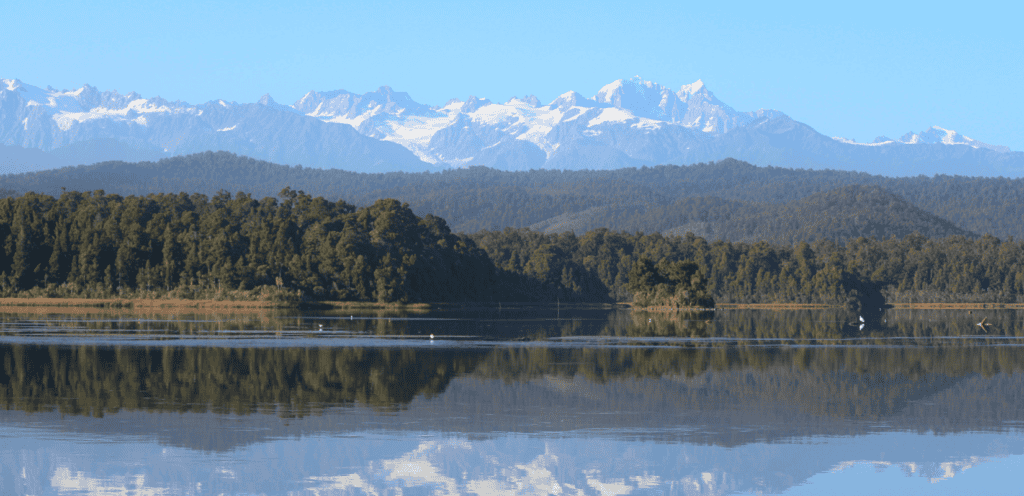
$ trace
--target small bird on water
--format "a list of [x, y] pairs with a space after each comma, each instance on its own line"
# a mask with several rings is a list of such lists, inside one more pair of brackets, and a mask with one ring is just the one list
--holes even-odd
[[993, 325], [986, 322], [988, 317], [984, 317], [981, 321], [981, 322], [977, 323], [976, 325], [980, 327], [985, 331], [989, 330], [985, 327], [987, 326], [991, 327]]

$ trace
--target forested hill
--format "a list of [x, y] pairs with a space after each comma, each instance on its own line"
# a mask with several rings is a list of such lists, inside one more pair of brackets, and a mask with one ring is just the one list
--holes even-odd
[[762, 241], [788, 245], [806, 240], [830, 239], [843, 243], [861, 237], [900, 238], [916, 232], [930, 238], [942, 238], [954, 235], [976, 237], [974, 233], [962, 229], [951, 222], [921, 209], [878, 186], [851, 185], [820, 193], [782, 204], [744, 202], [713, 197], [685, 197], [669, 204], [655, 205], [617, 205], [593, 207], [583, 211], [559, 216], [530, 226], [536, 230], [550, 233], [571, 231], [579, 235], [610, 224], [629, 232], [660, 232], [670, 235], [684, 235], [689, 232], [706, 239], [753, 242]]
[[949, 176], [894, 178], [842, 171], [817, 171], [757, 166], [734, 160], [683, 166], [670, 165], [602, 171], [548, 171], [504, 172], [478, 166], [435, 173], [396, 173], [374, 174], [284, 166], [222, 152], [209, 152], [151, 162], [112, 162], [0, 177], [0, 188], [13, 195], [31, 191], [59, 196], [62, 188], [79, 191], [100, 189], [121, 195], [175, 192], [204, 193], [249, 191], [254, 197], [274, 196], [286, 186], [328, 199], [368, 206], [380, 198], [396, 198], [408, 203], [418, 215], [432, 214], [445, 218], [457, 233], [508, 227], [531, 227], [549, 232], [580, 231], [596, 227], [632, 231], [678, 233], [691, 231], [711, 239], [785, 241], [825, 239], [843, 241], [861, 236], [898, 237], [915, 230], [930, 237], [991, 234], [1001, 238], [1024, 237], [1024, 179]]

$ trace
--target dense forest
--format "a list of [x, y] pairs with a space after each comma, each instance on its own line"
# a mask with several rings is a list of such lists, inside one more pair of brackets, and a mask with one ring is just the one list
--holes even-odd
[[383, 302], [454, 301], [491, 296], [495, 275], [485, 254], [450, 231], [443, 219], [429, 215], [419, 218], [396, 200], [382, 200], [360, 210], [342, 201], [332, 202], [287, 189], [280, 193], [282, 201], [270, 197], [258, 201], [244, 194], [214, 196], [174, 194], [124, 197], [97, 192], [66, 192], [58, 198], [33, 194], [0, 200], [0, 270], [3, 274], [2, 293], [12, 295], [31, 290], [42, 296], [84, 296], [166, 295], [180, 297], [230, 297], [233, 290], [307, 299], [373, 300]]
[[246, 191], [256, 198], [275, 195], [286, 185], [332, 201], [342, 199], [358, 206], [370, 206], [380, 198], [399, 198], [421, 217], [429, 213], [446, 219], [454, 233], [527, 227], [547, 232], [573, 231], [578, 235], [599, 227], [619, 231], [673, 234], [692, 232], [710, 240], [786, 243], [827, 239], [842, 243], [859, 237], [900, 238], [915, 231], [930, 237], [993, 235], [1004, 239], [1024, 237], [1024, 179], [982, 178], [940, 175], [896, 178], [841, 171], [760, 167], [734, 160], [680, 166], [670, 165], [602, 171], [572, 171], [538, 170], [508, 173], [479, 166], [432, 173], [394, 173], [372, 174], [284, 166], [218, 151], [148, 162], [112, 162], [0, 177], [1, 194], [16, 195], [31, 191], [57, 196], [63, 188], [80, 191], [101, 189], [124, 196], [181, 191], [212, 196], [221, 191]]
[[629, 274], [637, 260], [693, 261], [707, 281], [707, 292], [718, 302], [861, 304], [881, 301], [969, 301], [1024, 302], [1024, 241], [1006, 241], [990, 236], [974, 239], [958, 236], [934, 240], [917, 234], [883, 240], [862, 237], [842, 245], [827, 239], [790, 245], [717, 241], [711, 242], [693, 235], [675, 236], [632, 234], [599, 229], [577, 236], [571, 233], [545, 234], [525, 229], [508, 229], [501, 231], [481, 231], [469, 237], [485, 250], [498, 267], [512, 272], [534, 275], [537, 266], [549, 267], [558, 260], [571, 270], [582, 271], [606, 286], [612, 299], [623, 301], [631, 298]]
[[524, 228], [453, 235], [444, 219], [432, 215], [416, 216], [407, 204], [383, 199], [361, 209], [341, 200], [333, 202], [286, 188], [275, 198], [256, 199], [244, 193], [215, 195], [157, 194], [124, 197], [102, 192], [65, 192], [58, 198], [34, 193], [0, 199], [0, 295], [213, 298], [268, 298], [394, 302], [518, 301], [557, 302], [628, 302], [641, 293], [677, 295], [675, 307], [690, 302], [783, 302], [872, 305], [886, 300], [1024, 302], [1024, 243], [987, 236], [933, 239], [917, 234], [885, 239], [859, 238], [842, 244], [826, 239], [788, 244], [711, 241], [694, 235], [670, 236], [595, 229], [580, 236], [572, 233], [546, 234]]

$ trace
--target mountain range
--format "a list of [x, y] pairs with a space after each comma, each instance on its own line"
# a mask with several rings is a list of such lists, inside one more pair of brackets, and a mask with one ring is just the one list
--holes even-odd
[[291, 105], [278, 104], [267, 94], [254, 104], [215, 100], [199, 105], [107, 91], [87, 85], [73, 91], [36, 87], [14, 79], [0, 79], [0, 173], [18, 173], [111, 160], [144, 161], [213, 150], [222, 150], [283, 164], [363, 172], [424, 171], [478, 165], [504, 170], [557, 169], [567, 170], [604, 169], [713, 161], [731, 157], [757, 164], [796, 168], [850, 170], [890, 176], [950, 175], [1024, 177], [1024, 153], [984, 143], [938, 127], [892, 139], [880, 136], [870, 144], [826, 136], [776, 110], [737, 111], [717, 98], [700, 80], [676, 90], [636, 77], [612, 82], [589, 98], [570, 90], [546, 105], [533, 95], [500, 103], [472, 96], [435, 107], [415, 102], [409, 95], [386, 86], [362, 95], [342, 90], [308, 93]]

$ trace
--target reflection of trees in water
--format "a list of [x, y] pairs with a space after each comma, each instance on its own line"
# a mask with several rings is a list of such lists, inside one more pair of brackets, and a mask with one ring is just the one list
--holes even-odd
[[[886, 311], [886, 319], [890, 334], [901, 336], [927, 337], [940, 336], [1007, 336], [1024, 337], [1024, 312], [1013, 310], [923, 310], [899, 309]], [[983, 329], [976, 324], [983, 319], [991, 325]], [[885, 335], [880, 330], [874, 335]]]
[[409, 349], [329, 348], [272, 348], [124, 347], [17, 345], [1, 345], [0, 354], [4, 366], [0, 373], [0, 403], [8, 409], [35, 411], [56, 409], [64, 413], [100, 416], [123, 409], [192, 412], [208, 411], [243, 414], [261, 411], [279, 411], [287, 415], [304, 415], [326, 406], [357, 403], [385, 408], [406, 404], [418, 395], [433, 396], [443, 391], [450, 380], [471, 371], [479, 354], [448, 350], [419, 352]]
[[[932, 395], [968, 377], [991, 378], [998, 374], [1015, 374], [1024, 369], [1024, 356], [1016, 346], [996, 346], [999, 342], [956, 338], [977, 334], [978, 312], [888, 312], [882, 321], [858, 330], [842, 311], [719, 311], [714, 316], [611, 311], [598, 320], [576, 318], [542, 319], [521, 328], [512, 322], [495, 331], [533, 341], [553, 337], [593, 336], [622, 338], [632, 346], [631, 338], [720, 338], [712, 339], [659, 340], [657, 346], [615, 347], [563, 347], [500, 345], [490, 349], [290, 348], [275, 348], [0, 345], [0, 404], [6, 408], [33, 411], [56, 409], [64, 413], [95, 415], [121, 410], [246, 412], [273, 411], [286, 415], [304, 415], [332, 405], [362, 404], [385, 409], [402, 408], [418, 396], [432, 397], [443, 392], [453, 378], [467, 376], [497, 380], [510, 384], [542, 380], [577, 381], [602, 395], [647, 379], [678, 382], [682, 388], [673, 390], [680, 407], [706, 408], [723, 398], [743, 402], [785, 401], [809, 413], [846, 418], [872, 418], [898, 411], [914, 399]], [[182, 333], [204, 333], [214, 329], [290, 329], [310, 327], [308, 316], [282, 315], [219, 320], [211, 317], [152, 323], [142, 319], [102, 320], [46, 318], [43, 325], [113, 332], [152, 325]], [[325, 320], [325, 328], [344, 328], [367, 334], [422, 334], [416, 321], [375, 319]], [[1022, 335], [1016, 312], [989, 312], [990, 335]]]
[[[857, 340], [858, 344], [893, 345], [893, 339], [978, 336], [985, 337], [1013, 336], [1024, 337], [1024, 321], [1020, 312], [1008, 311], [926, 310], [890, 310], [865, 322], [862, 329], [859, 315], [839, 309], [819, 310], [720, 310], [710, 314], [641, 312], [616, 312], [609, 315], [609, 321], [602, 333], [606, 335], [633, 337], [661, 336], [670, 337], [701, 337], [746, 340], [792, 340], [796, 342], [820, 340]], [[977, 324], [984, 316], [991, 325], [982, 330]], [[913, 340], [900, 343], [914, 344]], [[945, 346], [954, 346], [952, 341]]]
[[820, 347], [774, 348], [723, 345], [696, 348], [680, 347], [636, 348], [557, 348], [517, 347], [499, 348], [489, 353], [476, 366], [473, 374], [512, 381], [530, 380], [551, 375], [573, 376], [580, 375], [592, 382], [603, 383], [619, 379], [673, 376], [694, 377], [708, 372], [755, 371], [784, 368], [821, 377], [837, 373], [861, 375], [887, 381], [884, 377], [901, 377], [912, 381], [931, 375], [954, 377], [977, 374], [987, 377], [997, 373], [1014, 373], [1024, 368], [1024, 356], [1013, 347], [979, 347], [957, 346], [879, 348], [875, 347]]
[[501, 380], [507, 384], [526, 383], [568, 385], [558, 388], [569, 396], [587, 399], [594, 408], [611, 411], [697, 412], [734, 418], [736, 422], [785, 422], [794, 415], [853, 420], [889, 420], [906, 417], [905, 424], [912, 425], [914, 416], [935, 430], [958, 430], [971, 426], [998, 424], [1004, 420], [1024, 418], [1024, 397], [1020, 373], [1024, 367], [1024, 357], [1008, 348], [941, 348], [937, 349], [823, 348], [772, 349], [725, 346], [700, 349], [669, 348], [571, 349], [511, 348], [493, 351], [476, 366], [473, 376]]
[[602, 334], [620, 337], [668, 337], [691, 338], [716, 338], [754, 340], [764, 339], [771, 340], [786, 339], [795, 340], [838, 339], [855, 335], [856, 326], [850, 325], [851, 316], [844, 310], [833, 309], [829, 310], [746, 310], [738, 311], [720, 310], [716, 312], [647, 312], [643, 311], [617, 312], [611, 314]]
[[902, 408], [906, 401], [950, 386], [964, 376], [1019, 372], [1024, 366], [1024, 356], [1011, 347], [777, 348], [723, 345], [706, 347], [608, 348], [499, 347], [489, 351], [356, 348], [164, 348], [78, 346], [0, 345], [0, 402], [5, 408], [32, 411], [55, 409], [70, 414], [98, 415], [123, 409], [249, 413], [268, 410], [303, 416], [327, 406], [355, 403], [388, 409], [406, 405], [419, 395], [430, 397], [442, 393], [454, 377], [467, 376], [520, 383], [554, 377], [579, 378], [598, 390], [613, 383], [620, 385], [643, 379], [668, 379], [685, 384], [684, 390], [707, 403], [717, 396], [757, 400], [783, 399], [811, 413], [842, 417], [886, 414]]

